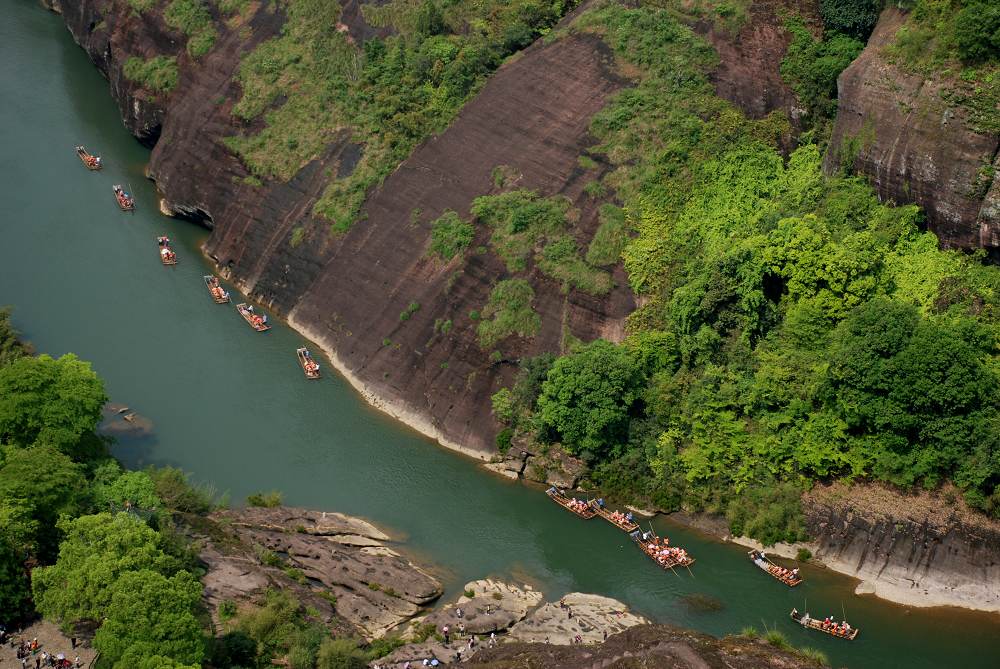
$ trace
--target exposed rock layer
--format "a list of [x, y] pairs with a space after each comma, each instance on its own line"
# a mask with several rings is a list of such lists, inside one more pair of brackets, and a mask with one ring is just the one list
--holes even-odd
[[837, 485], [814, 489], [805, 499], [807, 526], [817, 545], [815, 553], [824, 563], [838, 571], [863, 579], [858, 592], [868, 592], [890, 600], [917, 606], [953, 605], [982, 610], [1000, 612], [1000, 524], [962, 508], [961, 502], [949, 501], [946, 495], [917, 494], [905, 495], [874, 485], [852, 487]]
[[[325, 623], [339, 625], [342, 620], [353, 626], [350, 631], [374, 638], [416, 615], [425, 606], [441, 596], [442, 586], [438, 581], [385, 545], [388, 536], [366, 521], [343, 515], [283, 507], [271, 508], [251, 508], [217, 512], [211, 518], [214, 529], [200, 557], [209, 567], [203, 580], [210, 611], [215, 615], [221, 602], [227, 600], [241, 601], [260, 597], [268, 587], [278, 587], [292, 591], [305, 603], [320, 611]], [[289, 577], [302, 573], [298, 580]], [[336, 598], [333, 606], [329, 594]]]
[[489, 667], [500, 669], [530, 668], [563, 669], [586, 669], [602, 667], [655, 667], [659, 669], [761, 669], [768, 668], [803, 669], [817, 666], [812, 662], [773, 648], [757, 641], [731, 637], [721, 639], [664, 625], [641, 625], [610, 637], [605, 643], [559, 646], [540, 643], [516, 643], [504, 644], [492, 649], [485, 649], [473, 656], [466, 666]]
[[928, 75], [911, 72], [894, 63], [885, 51], [907, 16], [892, 6], [882, 14], [865, 50], [838, 78], [838, 113], [825, 168], [830, 172], [847, 162], [859, 173], [868, 176], [880, 198], [901, 203], [917, 203], [926, 209], [928, 223], [945, 247], [970, 248], [985, 247], [996, 253], [1000, 246], [1000, 170], [989, 171], [991, 165], [996, 169], [1000, 135], [975, 131], [966, 109], [945, 101], [949, 88], [961, 84], [939, 73]]

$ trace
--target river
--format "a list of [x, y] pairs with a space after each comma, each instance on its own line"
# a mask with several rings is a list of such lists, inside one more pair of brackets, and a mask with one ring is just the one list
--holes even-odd
[[[5, 210], [0, 229], [0, 303], [14, 306], [14, 322], [39, 351], [57, 355], [70, 351], [93, 363], [111, 398], [153, 421], [149, 435], [120, 439], [113, 452], [129, 466], [175, 464], [239, 502], [251, 491], [282, 490], [285, 503], [366, 516], [405, 541], [404, 552], [433, 566], [451, 597], [468, 581], [490, 575], [532, 584], [552, 597], [574, 590], [614, 596], [650, 618], [719, 635], [736, 632], [748, 625], [781, 629], [795, 645], [810, 645], [825, 651], [837, 667], [996, 667], [1000, 661], [1000, 617], [952, 609], [912, 609], [853, 594], [854, 581], [820, 568], [804, 567], [805, 584], [791, 591], [749, 565], [744, 551], [657, 519], [654, 524], [699, 560], [690, 574], [662, 572], [630, 545], [626, 536], [600, 520], [582, 521], [549, 502], [538, 488], [500, 479], [371, 409], [326, 363], [322, 381], [306, 382], [293, 353], [305, 340], [281, 322], [265, 335], [253, 332], [230, 305], [213, 304], [200, 277], [212, 270], [198, 251], [208, 232], [158, 214], [156, 189], [142, 175], [149, 153], [124, 130], [106, 83], [55, 16], [31, 0], [8, 0], [0, 34], [4, 57], [0, 62], [0, 182]], [[846, 615], [862, 632], [854, 643], [802, 630], [788, 619], [788, 610], [806, 605], [814, 615]], [[138, 205], [133, 215], [118, 211], [110, 185], [120, 182], [134, 187]], [[177, 267], [163, 267], [158, 260], [155, 236], [168, 233], [180, 257]], [[85, 171], [72, 148], [81, 142], [104, 158], [103, 172]], [[690, 595], [712, 597], [718, 606], [699, 606]]]

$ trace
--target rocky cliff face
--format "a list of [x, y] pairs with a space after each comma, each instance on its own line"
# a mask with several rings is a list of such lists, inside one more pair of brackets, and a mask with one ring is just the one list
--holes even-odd
[[887, 599], [916, 606], [954, 605], [989, 611], [1000, 611], [1000, 523], [966, 510], [960, 502], [950, 501], [947, 493], [905, 495], [874, 485], [848, 487], [838, 485], [814, 489], [806, 498], [804, 505], [809, 533], [817, 539], [814, 551], [823, 562], [835, 569], [862, 579], [857, 592], [875, 594]]
[[[312, 208], [332, 174], [349, 174], [363, 149], [344, 134], [288, 182], [257, 183], [221, 139], [247, 129], [232, 117], [230, 109], [241, 93], [234, 79], [242, 54], [279, 32], [285, 18], [264, 3], [246, 18], [215, 21], [219, 36], [210, 52], [195, 62], [184, 52], [184, 38], [165, 25], [158, 9], [136, 15], [124, 0], [54, 0], [72, 34], [108, 78], [127, 127], [143, 141], [156, 144], [147, 171], [165, 197], [165, 209], [208, 226], [214, 231], [205, 248], [223, 273], [254, 298], [282, 314], [331, 353], [341, 370], [378, 405], [450, 446], [478, 454], [492, 452], [495, 429], [490, 413], [490, 395], [513, 376], [515, 359], [560, 349], [566, 337], [620, 339], [625, 317], [635, 306], [622, 269], [615, 270], [616, 288], [604, 298], [568, 291], [536, 270], [529, 274], [542, 327], [532, 340], [510, 338], [497, 347], [501, 354], [480, 348], [471, 312], [484, 308], [493, 285], [508, 275], [500, 260], [486, 252], [444, 265], [427, 257], [431, 222], [449, 208], [467, 216], [473, 198], [496, 190], [491, 172], [501, 164], [517, 175], [517, 187], [569, 198], [580, 215], [574, 231], [584, 248], [598, 225], [596, 204], [583, 191], [584, 184], [602, 175], [603, 167], [585, 173], [576, 160], [591, 142], [587, 133], [590, 118], [625, 81], [613, 71], [610, 54], [596, 37], [579, 36], [535, 45], [501, 68], [445, 132], [422, 145], [368, 198], [361, 219], [345, 235], [330, 235], [328, 221], [313, 218]], [[124, 78], [122, 64], [132, 55], [148, 58], [158, 55], [177, 56], [180, 82], [169, 95], [154, 95]], [[346, 3], [342, 20], [357, 38], [371, 34], [354, 2]], [[420, 308], [405, 321], [399, 315], [415, 302]], [[486, 244], [486, 231], [480, 230], [472, 248]], [[448, 333], [438, 325], [450, 321]]]
[[996, 170], [1000, 136], [974, 131], [967, 112], [961, 106], [947, 104], [945, 97], [952, 82], [940, 74], [925, 75], [909, 72], [893, 62], [886, 49], [907, 16], [893, 7], [884, 11], [865, 50], [838, 78], [838, 113], [825, 168], [832, 172], [845, 162], [870, 179], [881, 198], [899, 203], [917, 203], [926, 209], [928, 224], [946, 247], [961, 248], [985, 247], [995, 254], [1000, 248], [1000, 170]]

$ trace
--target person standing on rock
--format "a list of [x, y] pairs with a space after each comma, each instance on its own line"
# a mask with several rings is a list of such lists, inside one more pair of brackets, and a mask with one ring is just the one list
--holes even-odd
[[450, 636], [450, 629], [447, 624], [443, 626], [442, 631], [444, 638], [444, 646], [448, 646], [450, 642], [449, 634]]
[[495, 631], [490, 633], [489, 646], [491, 648], [496, 646], [496, 636]]
[[458, 630], [459, 634], [460, 637], [465, 636], [465, 632], [466, 630], [464, 625], [465, 624], [460, 622], [458, 626]]

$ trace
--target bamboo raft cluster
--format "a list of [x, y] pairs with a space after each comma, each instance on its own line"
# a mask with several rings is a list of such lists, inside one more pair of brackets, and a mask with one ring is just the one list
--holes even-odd
[[82, 145], [80, 146], [74, 147], [78, 156], [88, 170], [96, 171], [102, 169], [101, 157], [90, 154]]
[[205, 275], [203, 278], [213, 300], [217, 304], [230, 303], [230, 294], [222, 288], [218, 279], [212, 275]]
[[169, 247], [170, 241], [166, 236], [161, 236], [156, 238], [159, 249], [158, 253], [160, 257], [162, 264], [168, 266], [177, 264], [177, 254]]
[[802, 582], [802, 578], [793, 570], [788, 570], [781, 567], [773, 562], [761, 551], [751, 550], [748, 554], [749, 559], [757, 566], [776, 579], [790, 587], [795, 587]]
[[[619, 512], [610, 512], [595, 500], [584, 501], [567, 496], [553, 486], [545, 492], [552, 500], [581, 518], [588, 519], [599, 516], [627, 533], [645, 554], [664, 569], [672, 569], [677, 566], [688, 567], [696, 562], [682, 548], [668, 548], [666, 539], [661, 539], [652, 532], [641, 533], [638, 525]], [[669, 555], [662, 555], [658, 551], [668, 551]], [[654, 548], [650, 549], [651, 544]]]
[[850, 627], [846, 622], [839, 626], [835, 623], [831, 623], [826, 627], [822, 621], [810, 617], [806, 614], [799, 613], [797, 609], [793, 608], [790, 615], [793, 620], [808, 629], [816, 630], [833, 636], [850, 640], [854, 640], [861, 631], [857, 628]]

